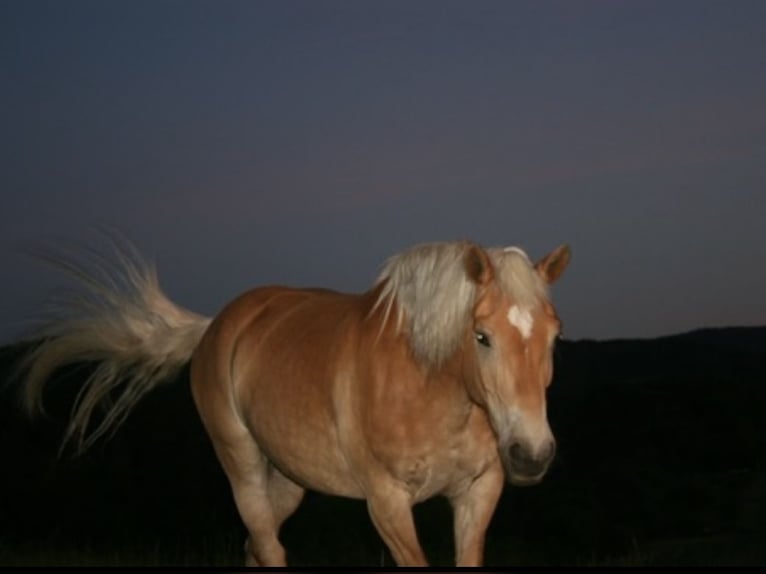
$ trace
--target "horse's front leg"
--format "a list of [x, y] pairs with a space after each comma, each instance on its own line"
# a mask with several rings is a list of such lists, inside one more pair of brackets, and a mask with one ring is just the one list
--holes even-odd
[[385, 487], [376, 489], [367, 499], [369, 513], [376, 528], [391, 552], [398, 566], [428, 566], [427, 562], [417, 537], [412, 511], [412, 503], [410, 495], [405, 489], [392, 485], [386, 485]]
[[502, 491], [504, 483], [504, 476], [500, 462], [490, 467], [487, 471], [472, 482], [468, 488], [451, 496], [450, 501], [454, 510], [454, 522], [456, 557], [456, 566], [481, 566], [483, 562], [484, 544], [486, 530], [493, 514]]

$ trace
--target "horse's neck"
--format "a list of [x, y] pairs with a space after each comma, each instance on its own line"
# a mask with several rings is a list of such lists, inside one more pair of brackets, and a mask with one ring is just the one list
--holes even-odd
[[[407, 381], [406, 390], [407, 394], [439, 398], [437, 407], [444, 408], [449, 404], [462, 412], [468, 408], [471, 401], [465, 385], [465, 364], [459, 350], [442, 364], [434, 366], [426, 366], [414, 356], [408, 338], [406, 325], [399, 325], [399, 309], [394, 301], [387, 310], [387, 302], [379, 303], [381, 284], [362, 295], [360, 299], [365, 326], [365, 339], [366, 351], [376, 357], [376, 361], [388, 371], [393, 371], [391, 364], [400, 365], [399, 372]], [[385, 383], [396, 385], [395, 380]]]

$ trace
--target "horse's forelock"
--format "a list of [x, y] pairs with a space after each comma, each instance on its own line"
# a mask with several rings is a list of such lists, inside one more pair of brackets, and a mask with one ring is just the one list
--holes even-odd
[[504, 293], [513, 300], [515, 304], [524, 309], [532, 309], [548, 298], [548, 291], [547, 286], [524, 251], [517, 247], [494, 247], [487, 250], [496, 269], [496, 279]]

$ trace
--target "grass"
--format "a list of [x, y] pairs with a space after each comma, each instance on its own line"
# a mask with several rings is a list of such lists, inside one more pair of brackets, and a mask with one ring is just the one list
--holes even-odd
[[176, 566], [186, 567], [195, 566], [213, 567], [240, 566], [243, 559], [241, 545], [223, 544], [219, 541], [203, 541], [198, 545], [193, 546], [187, 543], [169, 544], [139, 545], [127, 543], [123, 546], [114, 548], [94, 547], [87, 543], [69, 546], [64, 546], [51, 542], [27, 543], [18, 546], [0, 545], [0, 567], [153, 567]]
[[[119, 548], [96, 548], [86, 544], [64, 548], [51, 543], [28, 543], [14, 547], [0, 544], [0, 567], [164, 567], [169, 566], [240, 567], [243, 559], [241, 545], [230, 540], [207, 540], [193, 546], [187, 542], [174, 545], [156, 543], [152, 546], [139, 546], [128, 543]], [[527, 554], [521, 541], [511, 541], [507, 547], [508, 555], [503, 565], [521, 567], [534, 566], [627, 567], [714, 566], [722, 567], [766, 565], [766, 555], [759, 541], [754, 538], [710, 537], [659, 541], [651, 543], [634, 543], [634, 547], [626, 553], [613, 556], [598, 556], [583, 550], [582, 555], [568, 560], [563, 556], [557, 557], [549, 554], [545, 558], [536, 552]], [[333, 557], [323, 556], [311, 565], [303, 555], [303, 560], [291, 561], [292, 566], [310, 566], [333, 563]], [[371, 557], [356, 566], [381, 566], [380, 557]], [[346, 565], [348, 557], [335, 556], [336, 562]], [[497, 567], [500, 556], [494, 555], [491, 560]], [[354, 552], [356, 558], [360, 558], [360, 553]], [[393, 566], [387, 561], [383, 566]]]

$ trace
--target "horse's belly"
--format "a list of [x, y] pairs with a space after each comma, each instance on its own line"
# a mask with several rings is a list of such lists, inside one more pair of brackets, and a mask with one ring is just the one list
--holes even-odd
[[328, 494], [362, 499], [363, 494], [358, 484], [353, 478], [350, 468], [340, 448], [334, 424], [325, 413], [297, 411], [293, 408], [280, 408], [273, 405], [269, 412], [256, 413], [250, 416], [250, 427], [258, 445], [270, 461], [284, 474], [299, 484], [306, 488]]

